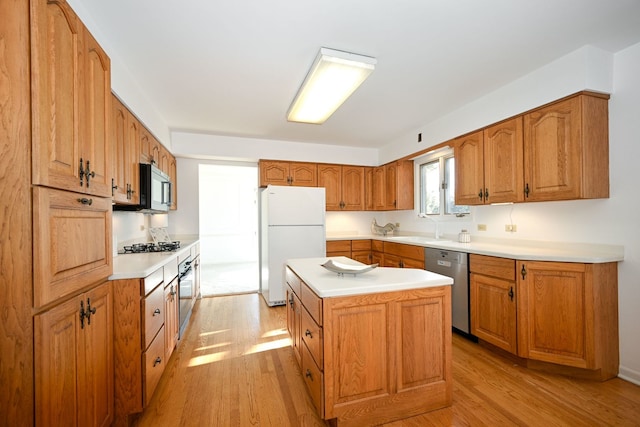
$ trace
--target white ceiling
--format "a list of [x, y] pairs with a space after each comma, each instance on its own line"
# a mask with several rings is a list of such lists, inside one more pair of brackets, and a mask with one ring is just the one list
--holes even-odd
[[[112, 48], [171, 130], [364, 147], [379, 147], [503, 85], [587, 44], [613, 53], [640, 41], [640, 0], [323, 0], [319, 1], [299, 0], [82, 0], [82, 4]], [[378, 64], [373, 74], [323, 126], [286, 122], [286, 111], [321, 46], [376, 57]]]

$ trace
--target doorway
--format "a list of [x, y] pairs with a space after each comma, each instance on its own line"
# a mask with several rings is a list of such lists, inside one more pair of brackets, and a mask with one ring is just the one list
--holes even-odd
[[259, 287], [259, 266], [258, 215], [258, 169], [256, 164], [245, 165], [213, 164], [200, 163], [199, 168], [199, 223], [201, 250], [201, 292], [203, 297], [244, 293], [257, 292]]

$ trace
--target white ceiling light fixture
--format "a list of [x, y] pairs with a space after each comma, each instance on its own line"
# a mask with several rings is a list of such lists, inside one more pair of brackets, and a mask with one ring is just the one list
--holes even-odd
[[337, 109], [364, 81], [373, 71], [377, 62], [375, 58], [327, 48], [321, 48], [319, 53], [291, 105], [287, 114], [288, 121], [316, 124], [323, 124]]

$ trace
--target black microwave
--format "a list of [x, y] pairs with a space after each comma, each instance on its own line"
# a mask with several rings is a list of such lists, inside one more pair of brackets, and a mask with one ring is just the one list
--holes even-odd
[[112, 210], [121, 211], [138, 211], [152, 213], [164, 213], [168, 212], [171, 204], [171, 194], [172, 184], [168, 175], [152, 164], [140, 163], [139, 166], [140, 183], [139, 194], [139, 205], [114, 205]]
[[171, 204], [171, 190], [172, 184], [168, 175], [152, 164], [140, 163], [140, 209], [158, 212], [168, 212]]

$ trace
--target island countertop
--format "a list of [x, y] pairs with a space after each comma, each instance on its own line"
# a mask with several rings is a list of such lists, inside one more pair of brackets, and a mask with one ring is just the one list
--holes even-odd
[[356, 275], [350, 274], [340, 275], [328, 270], [320, 265], [331, 259], [342, 264], [359, 265], [363, 264], [346, 257], [320, 257], [318, 258], [306, 258], [290, 259], [285, 263], [321, 298], [377, 293], [451, 285], [453, 282], [452, 278], [424, 270], [404, 268], [378, 267], [370, 271]]

